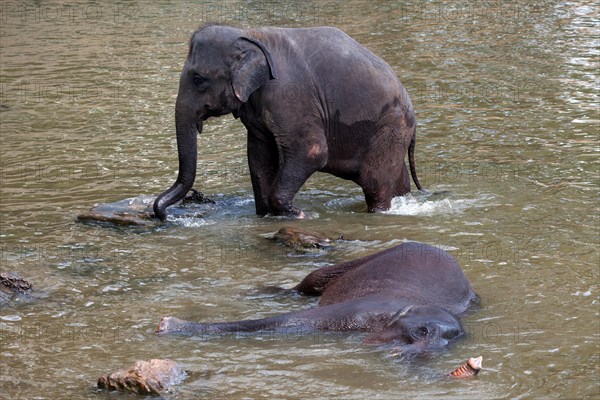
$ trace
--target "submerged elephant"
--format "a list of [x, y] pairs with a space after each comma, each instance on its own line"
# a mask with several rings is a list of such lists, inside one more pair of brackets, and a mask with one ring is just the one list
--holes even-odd
[[404, 158], [408, 151], [411, 175], [419, 191], [421, 186], [417, 178], [414, 160], [416, 124], [412, 104], [406, 91], [389, 65], [340, 30], [328, 27], [240, 29], [209, 25], [195, 32], [190, 41], [188, 57], [181, 73], [175, 111], [175, 117], [179, 164], [179, 172], [175, 183], [157, 198], [154, 204], [154, 215], [163, 220], [167, 217], [166, 208], [184, 197], [194, 183], [197, 163], [197, 133], [202, 131], [203, 120], [231, 113], [242, 121], [248, 132], [247, 153], [257, 215], [263, 216], [267, 214], [300, 217], [304, 214], [293, 205], [293, 198], [304, 183], [313, 173], [320, 171], [353, 181], [362, 187], [368, 208], [372, 212], [390, 209], [392, 197], [410, 192], [410, 182]]
[[309, 274], [294, 289], [306, 295], [321, 296], [318, 307], [262, 319], [212, 323], [201, 323], [185, 321], [172, 317], [163, 317], [158, 328], [158, 333], [176, 333], [209, 335], [231, 332], [246, 332], [266, 330], [304, 330], [357, 331], [369, 332], [364, 341], [369, 344], [398, 343], [407, 354], [427, 352], [442, 349], [449, 341], [465, 334], [457, 316], [464, 312], [476, 297], [467, 278], [454, 258], [442, 249], [421, 243], [407, 242], [384, 251], [359, 259], [321, 268]]

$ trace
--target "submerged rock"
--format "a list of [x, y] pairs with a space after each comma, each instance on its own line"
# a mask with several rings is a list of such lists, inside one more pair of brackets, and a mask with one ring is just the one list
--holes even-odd
[[[153, 206], [156, 196], [141, 195], [133, 198], [129, 198], [119, 201], [111, 203], [102, 203], [94, 206], [89, 211], [79, 215], [77, 219], [82, 222], [105, 222], [117, 225], [128, 226], [134, 225], [141, 226], [151, 226], [161, 223], [154, 215]], [[214, 204], [214, 201], [204, 196], [202, 193], [192, 189], [192, 193], [181, 201], [172, 206], [174, 215], [197, 215], [196, 211], [190, 212], [184, 208], [185, 205], [194, 204]]]
[[[292, 227], [282, 227], [271, 239], [297, 250], [316, 248], [327, 248], [333, 245], [333, 240], [318, 233], [307, 231]], [[344, 238], [339, 236], [338, 240]]]
[[33, 288], [31, 284], [27, 281], [15, 273], [2, 273], [0, 276], [0, 304], [5, 303], [16, 297], [22, 296], [29, 297], [33, 292]]
[[144, 395], [160, 395], [185, 379], [186, 374], [176, 362], [170, 360], [156, 359], [152, 359], [148, 361], [137, 361], [132, 367], [120, 370], [99, 378], [97, 385], [100, 389], [118, 390], [124, 392], [129, 392]]
[[78, 215], [77, 220], [85, 222], [107, 222], [119, 225], [150, 225], [156, 223], [152, 207], [156, 197], [143, 195], [134, 198], [130, 198], [111, 203], [104, 203], [98, 204], [93, 207], [88, 212]]

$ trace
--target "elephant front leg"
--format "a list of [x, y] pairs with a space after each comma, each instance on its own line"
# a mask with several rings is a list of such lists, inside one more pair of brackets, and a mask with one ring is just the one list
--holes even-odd
[[304, 213], [293, 205], [293, 200], [296, 194], [309, 177], [315, 172], [324, 167], [327, 161], [327, 145], [323, 135], [318, 135], [318, 139], [314, 139], [316, 135], [305, 135], [299, 134], [295, 137], [306, 137], [305, 141], [296, 142], [292, 144], [279, 145], [279, 169], [269, 196], [269, 202], [270, 212], [274, 215], [285, 216], [295, 218], [304, 218]]
[[272, 215], [277, 216], [281, 216], [300, 219], [304, 219], [305, 215], [303, 211], [293, 205], [293, 199], [295, 195], [299, 190], [306, 179], [302, 183], [298, 182], [286, 182], [286, 184], [273, 191], [269, 198], [269, 208]]
[[255, 200], [256, 214], [260, 216], [264, 216], [269, 213], [270, 209], [269, 204], [269, 195], [272, 189], [273, 183], [277, 174], [278, 164], [277, 148], [273, 139], [269, 139], [249, 132], [247, 153], [248, 151], [248, 158], [249, 168]]

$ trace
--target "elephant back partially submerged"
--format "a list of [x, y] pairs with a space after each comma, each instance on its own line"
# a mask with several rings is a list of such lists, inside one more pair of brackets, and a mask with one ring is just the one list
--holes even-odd
[[[376, 257], [368, 256], [351, 262], [349, 270], [330, 282], [322, 293], [319, 306], [337, 303], [375, 294], [385, 297], [398, 299], [404, 298], [412, 304], [431, 305], [439, 307], [453, 314], [458, 315], [465, 311], [475, 296], [469, 281], [453, 256], [442, 249], [422, 243], [408, 242], [376, 254]], [[353, 269], [352, 265], [360, 265]]]

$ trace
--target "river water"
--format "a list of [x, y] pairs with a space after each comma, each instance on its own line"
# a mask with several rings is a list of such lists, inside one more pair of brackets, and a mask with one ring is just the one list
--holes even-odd
[[[171, 397], [176, 399], [209, 398], [587, 398], [599, 396], [599, 170], [598, 3], [591, 1], [475, 2], [437, 1], [393, 3], [381, 1], [239, 2], [47, 1], [2, 1], [0, 30], [1, 134], [1, 271], [16, 271], [32, 282], [41, 298], [0, 308], [0, 397], [9, 399], [114, 398], [93, 388], [99, 375], [148, 358], [172, 358], [192, 372]], [[244, 125], [230, 116], [208, 121], [200, 138], [197, 188], [218, 202], [205, 216], [172, 220], [155, 228], [120, 228], [76, 223], [76, 216], [94, 204], [163, 191], [176, 179], [177, 161], [173, 114], [180, 70], [186, 56], [189, 34], [206, 20], [243, 26], [338, 26], [392, 65], [413, 99], [418, 123], [416, 158], [420, 180], [434, 196], [396, 199], [390, 213], [369, 215], [357, 185], [325, 174], [314, 174], [295, 199], [313, 218], [299, 222], [256, 217], [246, 158]], [[291, 286], [313, 269], [388, 248], [406, 239], [443, 246], [457, 258], [482, 300], [480, 309], [462, 318], [469, 335], [440, 356], [410, 361], [390, 356], [390, 349], [362, 345], [363, 334], [264, 335], [214, 338], [157, 337], [153, 332], [162, 314], [203, 321], [264, 317], [312, 306], [316, 299], [265, 292], [264, 285]], [[349, 239], [328, 252], [294, 253], [264, 238], [287, 224]], [[484, 370], [475, 380], [450, 380], [443, 376], [469, 357], [483, 355]]]

